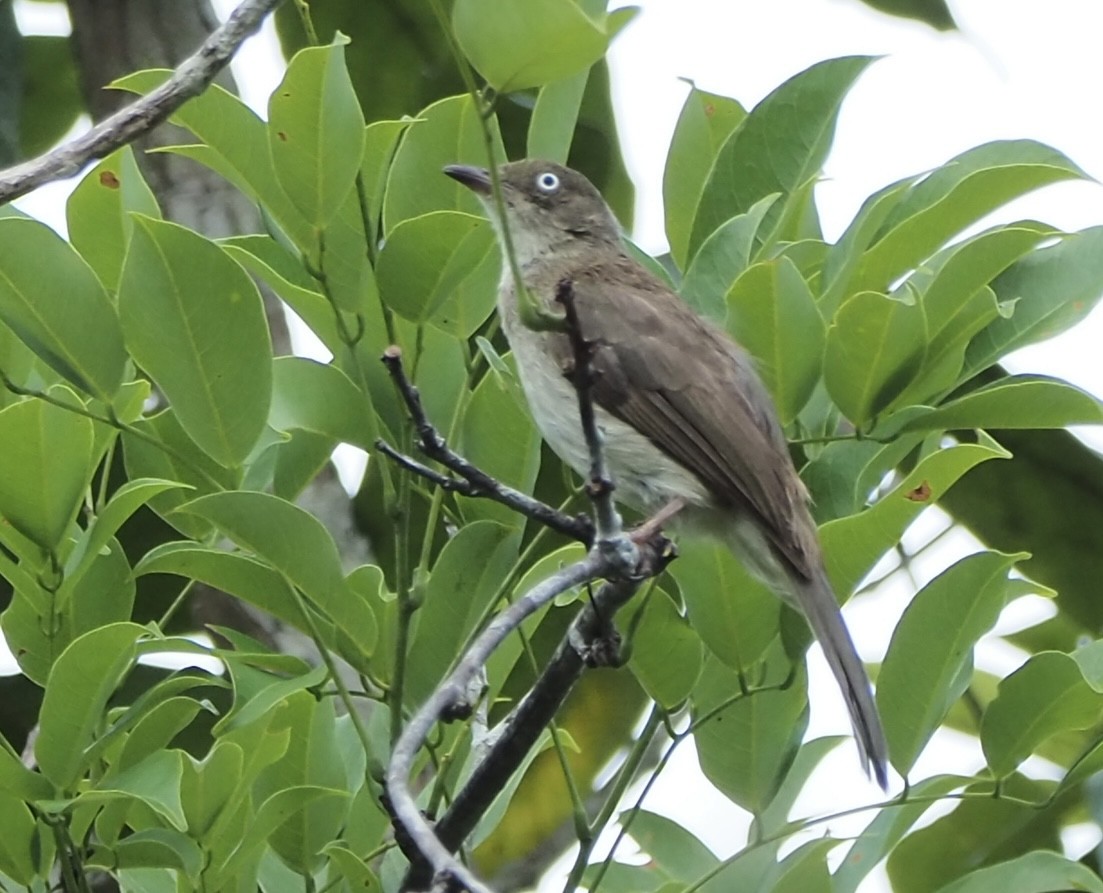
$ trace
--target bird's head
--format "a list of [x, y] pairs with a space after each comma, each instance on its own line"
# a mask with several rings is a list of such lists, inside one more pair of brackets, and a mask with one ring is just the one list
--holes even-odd
[[[527, 160], [501, 165], [499, 171], [506, 222], [518, 261], [522, 266], [552, 250], [568, 250], [572, 244], [601, 242], [619, 244], [620, 232], [618, 223], [598, 191], [585, 176], [558, 163], [539, 160]], [[466, 165], [448, 165], [444, 172], [475, 192], [487, 208], [492, 221], [499, 225], [488, 170]]]

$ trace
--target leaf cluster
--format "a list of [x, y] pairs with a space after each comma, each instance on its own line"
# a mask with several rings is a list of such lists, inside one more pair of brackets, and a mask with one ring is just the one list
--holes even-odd
[[[378, 437], [409, 451], [414, 433], [379, 356], [399, 344], [430, 417], [456, 449], [502, 482], [573, 511], [586, 505], [563, 466], [540, 446], [492, 312], [501, 262], [490, 227], [467, 190], [437, 173], [447, 162], [489, 163], [506, 155], [487, 92], [440, 98], [408, 118], [365, 121], [339, 39], [295, 54], [263, 120], [216, 86], [174, 116], [195, 141], [170, 149], [216, 170], [263, 210], [266, 232], [215, 241], [164, 220], [128, 149], [92, 168], [68, 201], [69, 240], [11, 210], [0, 211], [0, 518], [0, 574], [13, 591], [0, 625], [24, 675], [44, 690], [32, 771], [0, 741], [0, 885], [35, 890], [62, 865], [109, 871], [124, 890], [397, 889], [404, 862], [390, 838], [378, 780], [398, 731], [496, 609], [581, 552], [494, 503], [436, 490], [371, 455], [354, 503], [373, 550], [372, 563], [347, 567], [331, 532], [295, 502], [342, 443], [370, 451]], [[885, 857], [898, 890], [1103, 889], [1096, 873], [1059, 855], [1061, 828], [1083, 818], [1085, 784], [1102, 767], [1100, 648], [1075, 618], [1003, 681], [975, 669], [972, 650], [1012, 598], [1052, 590], [1023, 576], [1027, 551], [987, 547], [951, 565], [917, 593], [892, 633], [876, 686], [894, 769], [906, 779], [935, 731], [946, 725], [978, 736], [987, 765], [979, 772], [921, 780], [873, 812], [871, 828], [852, 844], [829, 836], [787, 853], [792, 804], [837, 739], [807, 741], [806, 630], [724, 550], [689, 540], [668, 572], [626, 609], [627, 666], [586, 676], [549, 739], [486, 815], [466, 849], [480, 871], [493, 873], [570, 819], [586, 833], [571, 880], [593, 890], [852, 889]], [[1033, 220], [986, 227], [987, 215], [1028, 190], [1085, 175], [1058, 151], [1031, 141], [992, 142], [870, 196], [838, 242], [827, 243], [818, 223], [815, 189], [844, 96], [872, 60], [858, 56], [820, 63], [789, 80], [750, 111], [731, 98], [690, 90], [668, 156], [664, 185], [670, 254], [663, 266], [686, 301], [748, 346], [777, 404], [815, 503], [832, 583], [843, 598], [856, 591], [918, 516], [974, 472], [1009, 461], [1004, 434], [1103, 422], [1100, 402], [1061, 380], [1003, 374], [1000, 358], [1076, 324], [1103, 293], [1103, 227], [1068, 234]], [[590, 71], [628, 16], [596, 4], [455, 2], [450, 34], [489, 87], [530, 102], [529, 152], [567, 161]], [[709, 781], [754, 817], [755, 843], [720, 861], [685, 830], [634, 805], [618, 817], [651, 861], [588, 863], [593, 841], [614, 817], [653, 744], [663, 751], [650, 782], [690, 738]], [[476, 734], [522, 698], [576, 610], [573, 596], [536, 615], [490, 659], [482, 717], [440, 728], [420, 757], [426, 810], [442, 811], [477, 762]], [[169, 578], [182, 598], [198, 583], [222, 590], [310, 636], [323, 660], [316, 666], [224, 628], [213, 647], [174, 634], [173, 607], [153, 618], [141, 603], [142, 586]], [[260, 289], [270, 290], [322, 344], [325, 361], [273, 355]], [[138, 660], [167, 651], [217, 659], [218, 671], [187, 668], [134, 687]], [[124, 526], [151, 513], [163, 524], [161, 541], [128, 550]], [[1060, 766], [1060, 782], [1030, 780], [1020, 769], [1035, 754]], [[957, 810], [914, 832], [929, 803], [960, 798]], [[144, 93], [165, 75], [141, 71], [118, 86]], [[829, 852], [849, 844], [848, 858], [829, 872]]]

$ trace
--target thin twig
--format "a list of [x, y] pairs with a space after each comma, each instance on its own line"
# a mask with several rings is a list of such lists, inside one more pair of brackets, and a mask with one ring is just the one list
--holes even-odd
[[386, 349], [382, 358], [404, 401], [414, 423], [418, 446], [423, 453], [461, 477], [462, 482], [436, 472], [381, 441], [376, 442], [376, 448], [406, 469], [446, 488], [470, 496], [480, 496], [494, 500], [533, 520], [587, 545], [593, 541], [593, 525], [589, 518], [582, 516], [570, 516], [497, 480], [453, 451], [426, 416], [418, 391], [405, 373], [400, 347], [392, 346]]
[[636, 564], [635, 546], [623, 532], [622, 520], [616, 509], [613, 495], [615, 484], [606, 462], [603, 446], [604, 437], [598, 427], [592, 393], [594, 374], [592, 366], [592, 346], [584, 337], [576, 305], [573, 284], [570, 278], [563, 278], [556, 286], [555, 300], [564, 307], [567, 333], [572, 349], [573, 363], [570, 378], [577, 394], [581, 427], [587, 444], [590, 460], [590, 472], [587, 487], [594, 506], [598, 543], [616, 553], [624, 568], [629, 568]]
[[202, 93], [227, 64], [245, 39], [257, 31], [263, 20], [282, 0], [244, 0], [230, 15], [224, 24], [214, 31], [196, 52], [181, 63], [165, 83], [99, 123], [86, 133], [43, 155], [0, 172], [0, 206], [46, 183], [74, 175], [90, 161], [101, 158], [144, 135], [166, 119], [187, 100]]

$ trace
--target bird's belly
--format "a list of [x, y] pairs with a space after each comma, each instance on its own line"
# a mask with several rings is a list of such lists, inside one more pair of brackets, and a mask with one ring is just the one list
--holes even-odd
[[[599, 406], [595, 406], [596, 420], [604, 441], [605, 458], [613, 478], [616, 500], [644, 513], [652, 512], [678, 496], [691, 505], [712, 505], [712, 499], [699, 479], [664, 453], [642, 434]], [[553, 357], [540, 343], [546, 335], [527, 329], [514, 319], [506, 329], [517, 364], [522, 386], [535, 421], [545, 440], [558, 456], [584, 478], [589, 476], [590, 457], [580, 423], [577, 393]]]

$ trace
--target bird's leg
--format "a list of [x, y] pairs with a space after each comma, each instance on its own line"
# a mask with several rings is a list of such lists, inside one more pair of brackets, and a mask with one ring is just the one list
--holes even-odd
[[684, 497], [675, 497], [663, 506], [653, 515], [631, 531], [630, 536], [634, 542], [639, 543], [646, 541], [661, 530], [663, 526], [677, 515], [687, 505]]

